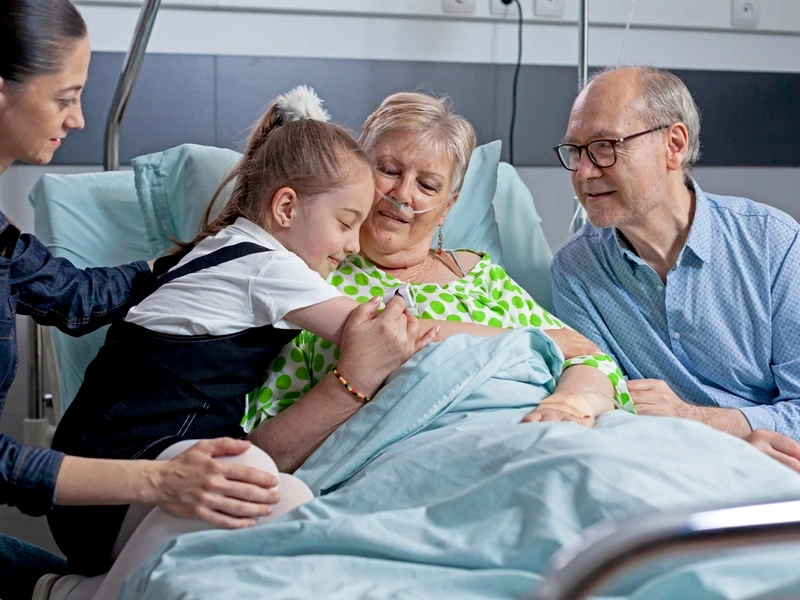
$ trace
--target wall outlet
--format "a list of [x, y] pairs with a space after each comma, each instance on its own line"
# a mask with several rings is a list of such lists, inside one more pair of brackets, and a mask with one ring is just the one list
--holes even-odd
[[564, 18], [565, 0], [534, 0], [534, 15], [541, 17], [549, 17]]
[[758, 0], [732, 0], [731, 25], [743, 27], [757, 27], [760, 20], [760, 14]]
[[507, 5], [500, 0], [489, 0], [490, 4], [490, 12], [492, 15], [505, 16], [518, 16], [518, 11], [517, 4], [513, 2]]
[[442, 7], [444, 12], [449, 13], [453, 13], [470, 14], [475, 12], [476, 8], [476, 0], [442, 0]]

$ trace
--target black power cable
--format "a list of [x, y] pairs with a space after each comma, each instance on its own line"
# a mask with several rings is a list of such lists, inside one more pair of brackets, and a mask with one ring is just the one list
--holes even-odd
[[517, 107], [517, 91], [519, 74], [521, 66], [522, 56], [523, 18], [520, 0], [500, 0], [506, 5], [510, 5], [512, 2], [516, 4], [518, 11], [518, 54], [514, 74], [512, 88], [512, 104], [509, 137], [509, 163], [514, 165], [514, 135]]

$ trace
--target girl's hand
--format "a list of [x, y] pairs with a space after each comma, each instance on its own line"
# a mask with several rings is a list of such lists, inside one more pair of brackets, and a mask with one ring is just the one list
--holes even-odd
[[408, 312], [401, 297], [396, 296], [387, 303], [383, 312], [378, 312], [380, 297], [360, 305], [355, 309], [344, 326], [340, 348], [339, 369], [353, 388], [368, 396], [372, 397], [388, 377], [417, 351], [433, 340], [439, 328], [434, 328], [421, 335], [419, 321]]
[[522, 422], [571, 422], [588, 427], [594, 427], [595, 419], [591, 405], [579, 394], [560, 394], [556, 393], [543, 400], [537, 408], [523, 418]]

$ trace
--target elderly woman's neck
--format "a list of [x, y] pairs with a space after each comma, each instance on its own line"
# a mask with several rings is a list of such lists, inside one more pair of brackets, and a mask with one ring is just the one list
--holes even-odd
[[427, 281], [432, 272], [436, 272], [436, 265], [430, 253], [429, 247], [424, 246], [409, 248], [399, 252], [385, 253], [378, 252], [373, 248], [366, 246], [362, 246], [360, 254], [388, 274], [404, 281], [413, 281], [422, 282]]

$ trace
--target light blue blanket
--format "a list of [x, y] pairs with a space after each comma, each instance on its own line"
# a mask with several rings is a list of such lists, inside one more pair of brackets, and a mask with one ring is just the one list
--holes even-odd
[[[382, 392], [325, 442], [296, 474], [321, 496], [270, 524], [232, 532], [207, 531], [180, 537], [131, 576], [123, 589], [121, 598], [200, 599], [234, 598], [303, 599], [526, 599], [536, 589], [554, 552], [564, 544], [574, 542], [587, 527], [605, 518], [620, 521], [649, 512], [800, 497], [800, 476], [740, 440], [691, 421], [636, 416], [619, 412], [603, 416], [593, 430], [569, 423], [521, 424], [520, 419], [554, 388], [560, 358], [548, 338], [534, 330], [520, 329], [489, 340], [459, 335], [422, 351], [394, 375]], [[652, 600], [667, 598], [755, 598], [769, 591], [800, 592], [800, 549], [792, 547], [744, 556], [695, 558], [650, 570], [607, 589], [607, 596]]]

